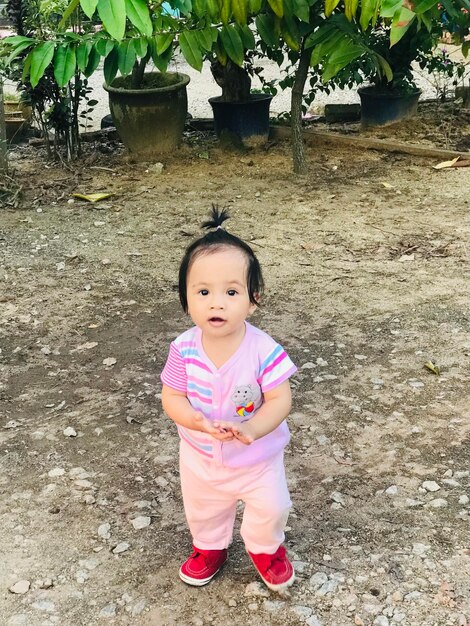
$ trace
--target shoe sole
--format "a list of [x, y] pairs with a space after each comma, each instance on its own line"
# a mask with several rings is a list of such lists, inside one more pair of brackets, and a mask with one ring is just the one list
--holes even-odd
[[179, 572], [179, 576], [182, 581], [189, 585], [198, 587], [203, 586], [209, 583], [220, 571], [223, 566], [223, 565], [213, 574], [209, 577], [204, 579], [198, 579], [189, 577], [180, 570]]

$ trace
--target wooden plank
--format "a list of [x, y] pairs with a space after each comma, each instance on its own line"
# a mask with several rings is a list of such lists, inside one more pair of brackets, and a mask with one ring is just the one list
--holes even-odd
[[[351, 147], [389, 152], [396, 152], [426, 158], [438, 158], [443, 160], [447, 160], [459, 156], [465, 159], [470, 159], [470, 151], [465, 152], [436, 148], [417, 144], [400, 142], [393, 140], [388, 140], [362, 137], [355, 135], [343, 135], [339, 133], [318, 131], [309, 128], [305, 128], [303, 134], [306, 144], [310, 146], [315, 146], [322, 143], [326, 144]], [[290, 127], [282, 127], [271, 127], [270, 132], [270, 139], [279, 140], [290, 139], [291, 133]]]

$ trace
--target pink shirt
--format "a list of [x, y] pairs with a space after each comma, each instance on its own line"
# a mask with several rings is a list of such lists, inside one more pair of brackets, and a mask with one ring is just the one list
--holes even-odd
[[[201, 330], [196, 326], [184, 332], [171, 343], [168, 359], [161, 375], [162, 382], [169, 387], [185, 393], [194, 409], [203, 413], [208, 419], [241, 422], [251, 419], [263, 402], [263, 394], [276, 387], [290, 377], [297, 369], [281, 346], [264, 332], [245, 322], [246, 328], [245, 336], [239, 348], [221, 368], [217, 369], [205, 354], [201, 343]], [[237, 441], [221, 442], [203, 433], [178, 426], [179, 434], [183, 443], [200, 453], [202, 457], [227, 467], [241, 467], [255, 464], [274, 456], [286, 446], [290, 437], [285, 419], [275, 430], [249, 445]]]

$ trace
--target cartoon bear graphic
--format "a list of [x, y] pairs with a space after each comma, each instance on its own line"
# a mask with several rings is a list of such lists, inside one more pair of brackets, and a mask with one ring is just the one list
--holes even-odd
[[251, 416], [255, 409], [255, 403], [260, 396], [259, 387], [255, 388], [250, 384], [242, 385], [235, 387], [231, 398], [235, 405], [236, 409], [236, 414], [241, 417]]

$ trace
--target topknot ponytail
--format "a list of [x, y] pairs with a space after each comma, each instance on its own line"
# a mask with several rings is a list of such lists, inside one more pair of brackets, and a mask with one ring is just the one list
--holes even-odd
[[206, 221], [202, 224], [202, 228], [209, 230], [213, 229], [217, 229], [222, 227], [223, 222], [224, 222], [231, 217], [226, 209], [219, 210], [218, 206], [212, 203], [211, 214], [211, 219]]
[[226, 231], [222, 225], [230, 216], [226, 209], [219, 210], [218, 206], [213, 204], [211, 211], [211, 218], [203, 223], [201, 227], [209, 231], [191, 244], [187, 248], [179, 269], [179, 281], [178, 286], [180, 302], [184, 311], [188, 313], [187, 288], [187, 277], [193, 262], [200, 254], [209, 254], [227, 247], [237, 248], [243, 252], [247, 260], [247, 287], [249, 298], [251, 303], [259, 306], [259, 301], [263, 293], [264, 285], [261, 269], [258, 261], [251, 247], [238, 237]]

